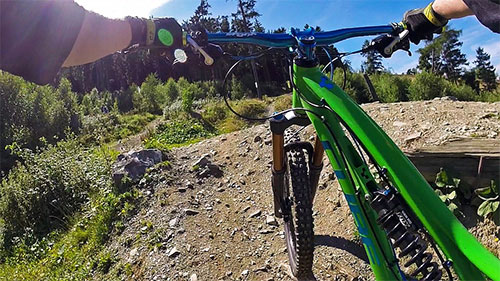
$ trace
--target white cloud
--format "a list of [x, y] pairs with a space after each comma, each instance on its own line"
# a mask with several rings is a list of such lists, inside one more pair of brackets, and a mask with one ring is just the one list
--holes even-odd
[[135, 16], [146, 17], [150, 16], [152, 10], [159, 7], [170, 0], [74, 0], [79, 4], [85, 8], [85, 9], [90, 10], [110, 18], [122, 18], [126, 16]]

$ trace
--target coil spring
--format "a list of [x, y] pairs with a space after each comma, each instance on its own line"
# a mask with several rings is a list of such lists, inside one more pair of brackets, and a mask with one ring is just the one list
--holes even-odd
[[391, 240], [394, 247], [398, 247], [401, 251], [398, 257], [400, 259], [407, 256], [410, 259], [404, 264], [405, 268], [415, 264], [417, 269], [410, 273], [411, 277], [416, 278], [420, 273], [423, 277], [418, 280], [441, 280], [442, 275], [442, 271], [438, 268], [438, 264], [432, 261], [432, 254], [426, 251], [428, 246], [427, 242], [422, 239], [411, 220], [404, 211], [397, 194], [393, 192], [387, 191], [377, 193], [371, 203], [372, 208], [378, 212], [378, 217], [377, 221], [384, 229]]

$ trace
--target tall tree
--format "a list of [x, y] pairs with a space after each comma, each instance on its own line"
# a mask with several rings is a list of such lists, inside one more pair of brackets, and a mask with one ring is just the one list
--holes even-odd
[[478, 47], [476, 51], [476, 59], [474, 62], [475, 66], [476, 76], [488, 91], [496, 89], [497, 86], [496, 81], [495, 67], [491, 64], [490, 55], [485, 52], [483, 48]]
[[[362, 64], [362, 71], [368, 74], [372, 74], [384, 71], [384, 68], [382, 62], [382, 56], [375, 50], [371, 50], [363, 53], [362, 54], [366, 59]], [[366, 40], [363, 45], [363, 49], [369, 45], [369, 41], [367, 40]]]
[[199, 24], [208, 16], [212, 14], [209, 12], [209, 8], [211, 7], [208, 2], [208, 0], [201, 0], [200, 3], [200, 4], [196, 9], [193, 15], [189, 20], [189, 23], [194, 24]]
[[237, 0], [237, 11], [231, 14], [232, 16], [232, 27], [233, 31], [242, 32], [250, 32], [254, 30], [254, 26], [255, 22], [260, 15], [255, 9], [256, 0]]
[[[233, 17], [231, 26], [233, 31], [242, 32], [247, 32], [256, 31], [255, 28], [261, 29], [263, 30], [258, 19], [260, 15], [255, 9], [256, 0], [237, 0], [237, 13], [232, 13], [232, 17]], [[255, 81], [255, 86], [258, 98], [261, 98], [261, 95], [259, 85], [259, 80], [255, 63], [255, 60], [251, 60], [251, 64], [253, 76]], [[252, 48], [249, 49], [252, 50]]]
[[452, 81], [456, 81], [462, 77], [464, 70], [463, 66], [468, 64], [466, 58], [465, 54], [462, 53], [460, 49], [463, 43], [458, 40], [458, 39], [461, 34], [461, 30], [447, 29], [439, 36], [434, 40], [422, 48], [417, 51], [420, 55], [418, 68], [425, 71], [444, 76]]
[[223, 32], [229, 32], [231, 29], [230, 23], [228, 19], [228, 16], [221, 16], [219, 22], [220, 20], [220, 31]]

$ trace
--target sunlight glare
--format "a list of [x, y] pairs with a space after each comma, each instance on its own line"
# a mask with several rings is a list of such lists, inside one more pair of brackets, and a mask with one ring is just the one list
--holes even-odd
[[110, 18], [122, 18], [126, 16], [132, 16], [149, 17], [154, 9], [159, 7], [163, 4], [171, 0], [75, 0], [78, 4], [82, 6], [86, 9], [100, 14]]

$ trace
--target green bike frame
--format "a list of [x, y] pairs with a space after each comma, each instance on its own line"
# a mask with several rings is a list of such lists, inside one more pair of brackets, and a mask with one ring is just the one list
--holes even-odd
[[[300, 94], [293, 90], [293, 108], [307, 108], [305, 112], [311, 121], [321, 141], [346, 198], [353, 216], [374, 273], [377, 280], [406, 280], [400, 270], [392, 247], [383, 229], [376, 222], [377, 214], [371, 209], [367, 200], [379, 188], [365, 163], [345, 134], [342, 125], [349, 129], [356, 137], [378, 165], [386, 169], [387, 175], [409, 207], [438, 245], [448, 260], [452, 262], [453, 268], [461, 280], [485, 280], [485, 276], [493, 280], [500, 280], [500, 260], [482, 246], [453, 215], [410, 161], [376, 123], [344, 92], [315, 67], [302, 67], [294, 65], [293, 80]], [[323, 108], [315, 107], [301, 100], [301, 96], [312, 103], [317, 104], [325, 102], [335, 113]]]

